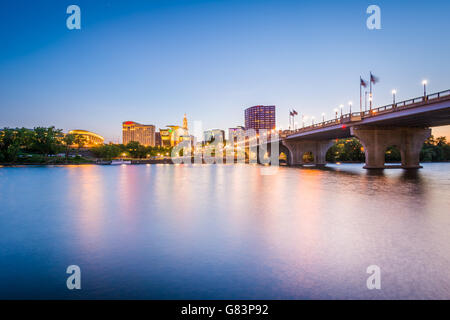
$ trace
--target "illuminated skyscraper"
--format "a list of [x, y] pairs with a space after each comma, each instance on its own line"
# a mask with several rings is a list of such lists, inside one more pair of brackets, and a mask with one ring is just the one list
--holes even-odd
[[275, 106], [267, 106], [260, 105], [256, 106], [250, 107], [245, 110], [245, 128], [248, 129], [256, 129], [254, 130], [265, 129], [270, 130], [275, 129], [276, 125], [275, 110]]
[[123, 144], [127, 144], [133, 141], [138, 142], [145, 146], [155, 146], [155, 125], [144, 125], [131, 121], [123, 122]]

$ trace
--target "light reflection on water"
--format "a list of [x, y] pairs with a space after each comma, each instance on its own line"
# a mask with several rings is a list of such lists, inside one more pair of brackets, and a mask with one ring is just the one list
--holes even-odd
[[[104, 298], [243, 299], [414, 298], [450, 299], [450, 197], [450, 164], [426, 164], [420, 171], [387, 170], [380, 172], [365, 171], [360, 164], [331, 165], [324, 170], [281, 167], [275, 175], [260, 175], [261, 166], [241, 165], [63, 166], [51, 167], [0, 168], [0, 298]], [[75, 292], [65, 289], [66, 267], [72, 264], [80, 265], [82, 272], [82, 290]], [[380, 265], [382, 272], [382, 290], [366, 289], [366, 268], [373, 264]]]

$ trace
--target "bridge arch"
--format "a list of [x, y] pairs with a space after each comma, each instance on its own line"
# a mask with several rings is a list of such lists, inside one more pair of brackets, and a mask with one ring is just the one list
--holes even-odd
[[[317, 166], [322, 166], [326, 164], [325, 156], [328, 149], [333, 145], [334, 141], [332, 140], [284, 140], [283, 145], [289, 150], [291, 165], [295, 165], [314, 164]], [[306, 152], [313, 156], [312, 159], [310, 157], [308, 162], [303, 157]]]
[[[286, 165], [290, 166], [292, 164], [291, 153], [289, 149], [284, 145], [281, 142], [279, 145], [279, 160], [283, 160], [281, 159], [283, 154], [284, 156], [285, 154], [286, 159], [283, 159], [285, 161]], [[280, 165], [281, 164], [283, 163], [280, 161]]]
[[330, 147], [326, 152], [326, 161], [334, 163], [338, 162], [353, 161], [364, 161], [364, 152], [365, 148], [363, 143], [354, 137], [350, 137], [346, 139], [337, 139], [334, 144], [330, 146]]
[[[292, 154], [289, 148], [284, 145], [280, 142], [278, 145], [278, 150], [273, 152], [278, 152], [277, 157], [278, 155], [279, 164], [283, 164], [290, 165], [292, 164]], [[252, 155], [253, 159], [256, 159], [257, 163], [261, 164], [263, 163], [267, 163], [268, 160], [269, 162], [272, 155], [272, 146], [273, 145], [269, 144], [265, 147], [267, 148], [262, 160], [260, 157], [261, 157], [260, 152], [260, 146], [258, 145], [254, 151]], [[247, 150], [245, 151], [248, 158], [250, 150]]]

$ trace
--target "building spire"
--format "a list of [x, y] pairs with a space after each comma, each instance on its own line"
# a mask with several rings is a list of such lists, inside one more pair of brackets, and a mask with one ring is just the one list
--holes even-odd
[[188, 123], [187, 119], [186, 114], [184, 114], [183, 125], [183, 129], [187, 131], [188, 129]]

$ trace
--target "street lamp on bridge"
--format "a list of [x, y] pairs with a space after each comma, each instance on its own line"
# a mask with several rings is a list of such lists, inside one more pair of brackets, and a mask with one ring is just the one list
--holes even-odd
[[315, 117], [313, 116], [311, 117], [312, 121], [312, 125], [314, 126], [314, 121]]
[[340, 108], [341, 118], [343, 116], [343, 112], [344, 104], [343, 106], [341, 103]]
[[395, 90], [392, 90], [393, 100], [393, 105], [395, 105], [396, 101], [396, 96], [397, 90], [393, 89]]
[[325, 113], [322, 113], [322, 122], [325, 122]]
[[423, 80], [422, 82], [424, 89], [424, 97], [426, 97], [426, 88], [428, 81], [427, 80]]
[[334, 109], [335, 115], [336, 121], [338, 117], [338, 109], [336, 108]]
[[349, 111], [351, 117], [352, 109], [352, 101], [349, 101]]

